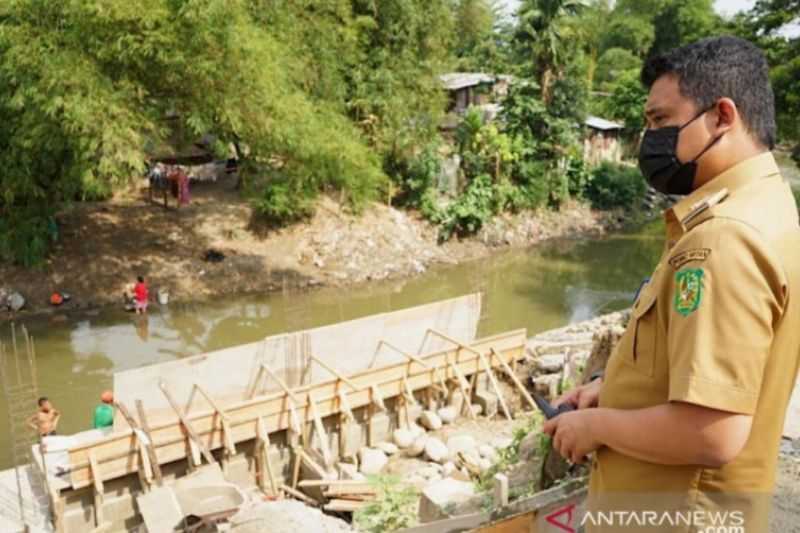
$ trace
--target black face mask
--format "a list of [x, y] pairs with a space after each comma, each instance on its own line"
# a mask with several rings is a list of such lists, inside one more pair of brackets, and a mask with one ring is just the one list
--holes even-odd
[[639, 153], [639, 168], [652, 187], [660, 192], [667, 194], [687, 195], [692, 192], [694, 179], [697, 168], [697, 160], [718, 141], [722, 135], [715, 138], [693, 159], [685, 163], [679, 162], [676, 152], [680, 131], [715, 106], [711, 107], [700, 112], [682, 126], [670, 126], [654, 129], [647, 129], [641, 143]]

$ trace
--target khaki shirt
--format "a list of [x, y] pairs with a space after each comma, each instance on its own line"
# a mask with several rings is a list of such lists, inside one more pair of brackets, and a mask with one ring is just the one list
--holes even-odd
[[[800, 364], [800, 232], [797, 208], [789, 186], [781, 177], [772, 154], [767, 152], [739, 163], [702, 186], [666, 212], [667, 245], [659, 263], [635, 302], [627, 329], [608, 362], [599, 401], [601, 407], [636, 409], [677, 401], [753, 416], [752, 430], [743, 450], [734, 460], [718, 469], [695, 465], [667, 466], [639, 460], [605, 447], [597, 451], [591, 469], [589, 508], [595, 510], [651, 510], [680, 509], [704, 513], [719, 510], [744, 512], [744, 531], [757, 533], [768, 530], [764, 521], [769, 508], [784, 417]], [[696, 531], [685, 523], [661, 517], [660, 527], [630, 527], [606, 527], [588, 527], [598, 521], [585, 522], [588, 531]], [[734, 526], [742, 519], [736, 512], [721, 525]]]

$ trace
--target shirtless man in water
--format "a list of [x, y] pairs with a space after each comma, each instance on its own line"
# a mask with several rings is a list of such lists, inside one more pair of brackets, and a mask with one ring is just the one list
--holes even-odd
[[58, 410], [54, 409], [50, 400], [46, 397], [41, 397], [38, 401], [39, 410], [28, 421], [30, 427], [38, 431], [41, 437], [55, 435], [58, 422], [60, 418], [61, 414]]

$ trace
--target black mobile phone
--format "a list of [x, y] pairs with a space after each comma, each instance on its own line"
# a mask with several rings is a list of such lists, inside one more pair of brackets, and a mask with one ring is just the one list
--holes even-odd
[[571, 411], [577, 409], [572, 403], [563, 403], [557, 407], [555, 407], [540, 395], [534, 392], [532, 395], [535, 402], [544, 415], [547, 420], [551, 419], [565, 412]]

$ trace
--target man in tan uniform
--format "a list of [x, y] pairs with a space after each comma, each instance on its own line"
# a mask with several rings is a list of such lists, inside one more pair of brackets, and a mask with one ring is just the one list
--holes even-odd
[[588, 531], [702, 531], [766, 533], [783, 420], [800, 365], [800, 232], [797, 205], [771, 154], [775, 135], [774, 106], [764, 54], [750, 42], [730, 37], [701, 40], [650, 60], [642, 72], [642, 81], [650, 90], [645, 110], [648, 126], [640, 151], [640, 169], [654, 187], [668, 193], [688, 195], [666, 212], [666, 246], [661, 259], [635, 302], [627, 329], [610, 359], [603, 378], [575, 390], [559, 400], [573, 402], [579, 409], [546, 422], [544, 429], [563, 456], [577, 463], [593, 452], [587, 514], [581, 519]]

